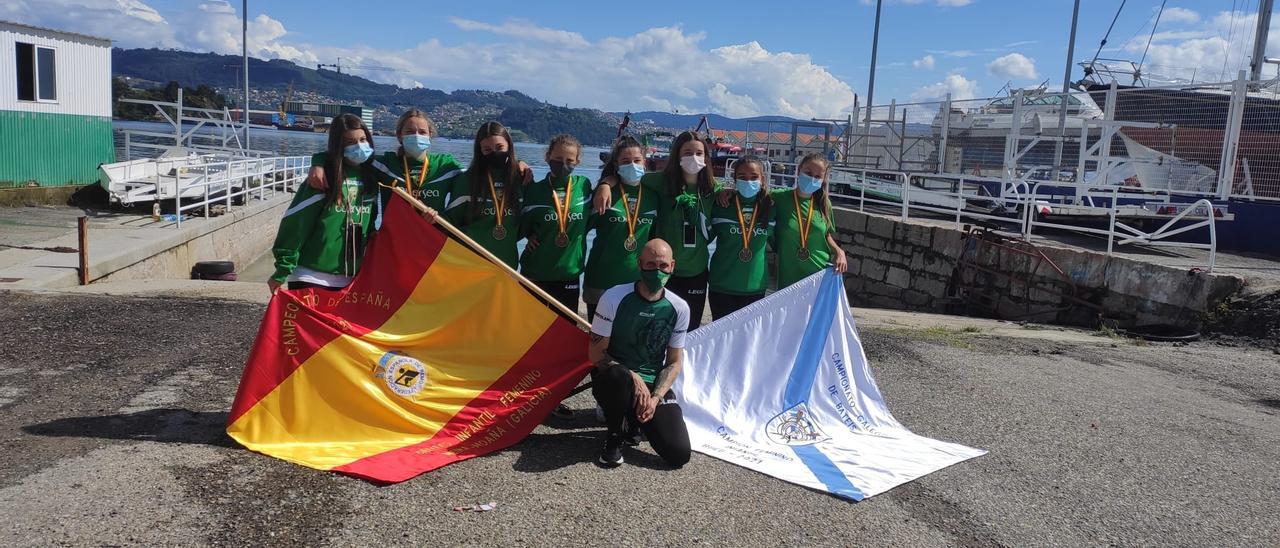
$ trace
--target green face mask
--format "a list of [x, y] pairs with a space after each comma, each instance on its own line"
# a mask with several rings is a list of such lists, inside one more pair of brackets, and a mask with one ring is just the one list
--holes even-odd
[[659, 269], [651, 270], [640, 270], [640, 277], [647, 290], [653, 293], [660, 291], [664, 287], [671, 275], [671, 273], [663, 271]]

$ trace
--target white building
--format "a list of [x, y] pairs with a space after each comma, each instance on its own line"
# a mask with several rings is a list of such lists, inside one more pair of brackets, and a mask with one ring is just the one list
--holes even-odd
[[112, 134], [111, 40], [4, 21], [0, 21], [0, 188], [31, 185], [50, 186], [96, 183], [98, 164], [113, 162], [115, 157]]

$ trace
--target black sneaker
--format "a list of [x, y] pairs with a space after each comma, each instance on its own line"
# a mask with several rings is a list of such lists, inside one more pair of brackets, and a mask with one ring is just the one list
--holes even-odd
[[624, 423], [624, 431], [622, 435], [622, 442], [629, 447], [635, 447], [639, 446], [643, 439], [643, 433], [637, 425], [633, 425], [628, 422]]
[[555, 417], [563, 419], [572, 419], [574, 416], [574, 411], [565, 404], [561, 403], [554, 409], [552, 413]]
[[603, 450], [598, 460], [599, 464], [606, 467], [615, 467], [623, 464], [624, 460], [621, 450], [623, 439], [622, 435], [610, 433], [606, 438]]

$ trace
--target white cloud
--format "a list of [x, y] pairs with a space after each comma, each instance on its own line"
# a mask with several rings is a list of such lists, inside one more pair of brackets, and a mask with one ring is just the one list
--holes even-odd
[[[851, 88], [802, 54], [767, 51], [757, 42], [706, 49], [701, 44], [703, 33], [687, 33], [677, 27], [652, 28], [634, 35], [605, 37], [584, 48], [535, 48], [520, 40], [484, 48], [467, 45], [447, 45], [433, 39], [406, 51], [361, 50], [353, 52], [409, 71], [410, 75], [432, 87], [482, 87], [492, 89], [515, 89], [560, 104], [615, 110], [644, 108], [668, 111], [712, 111], [734, 116], [779, 114], [803, 118], [837, 116], [852, 105], [854, 98]], [[595, 85], [600, 81], [617, 85]]]
[[[978, 94], [978, 82], [969, 79], [957, 72], [952, 72], [940, 81], [920, 87], [911, 93], [909, 100], [910, 105], [905, 108], [905, 116], [909, 122], [918, 123], [929, 123], [940, 110], [940, 103], [946, 99], [949, 93], [952, 101], [967, 101], [976, 98]], [[877, 118], [883, 118], [887, 113], [881, 113], [879, 105], [872, 114]]]
[[1166, 8], [1160, 18], [1161, 23], [1171, 23], [1176, 24], [1180, 23], [1191, 24], [1197, 23], [1201, 20], [1198, 12], [1189, 9], [1178, 7]]
[[909, 96], [912, 103], [944, 100], [949, 92], [953, 101], [969, 100], [977, 97], [978, 89], [978, 83], [958, 73], [950, 73], [942, 81], [920, 87]]
[[936, 54], [952, 57], [962, 58], [969, 57], [976, 55], [975, 51], [969, 50], [926, 50], [927, 53]]
[[540, 41], [568, 46], [588, 46], [587, 40], [579, 33], [537, 26], [531, 22], [520, 19], [508, 19], [501, 26], [452, 16], [447, 19], [457, 28], [468, 31], [484, 31], [511, 37], [528, 38]]
[[[689, 112], [712, 111], [734, 116], [777, 114], [803, 118], [840, 116], [853, 106], [853, 89], [805, 54], [769, 51], [756, 42], [709, 48], [701, 44], [706, 35], [676, 27], [652, 28], [635, 34], [588, 40], [580, 34], [513, 19], [497, 23], [450, 17], [449, 22], [463, 31], [498, 35], [498, 44], [486, 39], [445, 44], [435, 37], [407, 49], [381, 49], [358, 43], [319, 45], [302, 42], [280, 22], [262, 13], [250, 18], [248, 42], [250, 56], [291, 60], [306, 65], [342, 58], [344, 64], [386, 66], [403, 72], [353, 72], [384, 83], [442, 89], [475, 88], [501, 90], [515, 89], [556, 104], [616, 110], [644, 108]], [[142, 0], [9, 0], [0, 7], [0, 18], [110, 37], [121, 47], [167, 47], [232, 54], [240, 53], [241, 24], [237, 4], [222, 0], [208, 0], [158, 12]]]
[[[227, 0], [209, 0], [198, 5], [196, 11], [188, 11], [174, 15], [172, 19], [183, 48], [227, 54], [237, 54], [241, 52], [242, 23], [240, 15]], [[310, 52], [280, 41], [289, 34], [282, 23], [264, 14], [259, 14], [248, 22], [248, 37], [249, 55], [269, 59], [284, 59], [304, 64], [317, 63], [317, 57]]]
[[937, 5], [945, 7], [961, 7], [966, 6], [972, 3], [972, 0], [937, 0]]
[[922, 68], [928, 70], [932, 70], [935, 66], [935, 58], [931, 55], [926, 55], [920, 59], [911, 61], [914, 68]]
[[0, 19], [108, 38], [116, 42], [135, 47], [176, 47], [180, 45], [164, 16], [145, 3], [135, 0], [10, 0], [0, 4]]
[[[47, 27], [105, 37], [121, 47], [150, 47], [173, 48], [234, 54], [241, 52], [241, 19], [235, 7], [226, 0], [209, 0], [198, 4], [192, 9], [166, 16], [140, 0], [12, 0], [0, 8], [0, 18]], [[316, 57], [305, 50], [282, 42], [288, 33], [283, 24], [263, 13], [250, 20], [248, 28], [250, 55], [267, 59], [280, 58], [303, 63], [315, 63]]]
[[995, 76], [1010, 78], [1027, 79], [1034, 79], [1038, 77], [1033, 60], [1019, 53], [1010, 53], [996, 59], [987, 65], [987, 69], [989, 73]]
[[[1197, 16], [1198, 24], [1186, 29], [1155, 33], [1148, 49], [1146, 37], [1136, 37], [1119, 48], [1128, 56], [1138, 60], [1145, 52], [1146, 58], [1142, 70], [1152, 85], [1178, 81], [1214, 82], [1234, 79], [1238, 70], [1248, 70], [1257, 18], [1252, 13], [1222, 11], [1206, 21]], [[1280, 18], [1273, 18], [1266, 50], [1268, 55], [1273, 56], [1280, 52]], [[1276, 74], [1275, 65], [1264, 65], [1263, 76], [1269, 78]]]

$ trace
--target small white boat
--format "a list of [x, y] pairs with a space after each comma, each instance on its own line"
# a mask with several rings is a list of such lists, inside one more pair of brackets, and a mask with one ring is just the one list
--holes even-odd
[[108, 193], [112, 202], [127, 205], [179, 198], [191, 199], [241, 190], [244, 183], [263, 173], [272, 164], [260, 162], [243, 162], [245, 158], [222, 154], [200, 153], [181, 147], [174, 147], [158, 157], [104, 164], [99, 167], [100, 183]]

